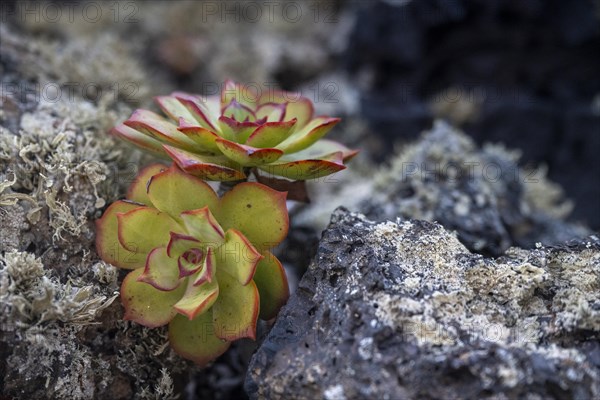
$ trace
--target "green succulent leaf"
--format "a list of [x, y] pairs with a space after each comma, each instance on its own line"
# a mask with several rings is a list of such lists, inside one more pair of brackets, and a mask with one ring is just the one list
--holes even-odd
[[154, 248], [162, 246], [169, 241], [170, 237], [169, 231], [176, 231], [180, 230], [177, 224], [168, 215], [153, 208], [143, 206], [124, 213], [117, 213], [118, 229], [118, 239], [122, 246], [128, 250], [147, 254]]
[[170, 236], [169, 242], [167, 246], [167, 253], [169, 257], [175, 258], [179, 257], [187, 251], [191, 249], [201, 247], [201, 241], [192, 236], [175, 232], [169, 232]]
[[236, 278], [230, 276], [226, 273], [221, 273], [217, 269], [217, 275], [219, 282], [220, 292], [218, 297], [212, 308], [213, 312], [213, 322], [216, 336], [224, 340], [232, 341], [246, 337], [256, 339], [256, 326], [259, 309], [259, 296], [257, 288], [254, 282], [252, 281], [246, 285], [241, 285]]
[[167, 253], [166, 247], [157, 247], [148, 254], [144, 271], [138, 278], [138, 282], [144, 282], [151, 285], [159, 290], [166, 291], [170, 291], [178, 287], [180, 283], [180, 277], [179, 270], [176, 259], [170, 258]]
[[192, 122], [196, 120], [195, 116], [176, 98], [172, 96], [158, 96], [154, 98], [154, 99], [164, 113], [170, 117], [173, 121], [177, 122], [182, 118], [187, 121]]
[[212, 282], [215, 270], [216, 258], [215, 253], [212, 248], [208, 248], [200, 271], [194, 278], [193, 284], [196, 286], [200, 286], [207, 282]]
[[[271, 102], [260, 105], [257, 109], [256, 114], [256, 119], [261, 119], [266, 118], [268, 122], [283, 122], [286, 116], [287, 103], [277, 103]], [[289, 118], [290, 120], [293, 118]]]
[[181, 315], [176, 315], [169, 325], [169, 342], [174, 351], [183, 357], [190, 360], [203, 367], [225, 352], [232, 343], [222, 340], [215, 335], [212, 320], [212, 314], [209, 312], [200, 315], [191, 321], [187, 318]]
[[272, 148], [261, 148], [261, 149], [236, 143], [225, 139], [219, 139], [215, 142], [223, 154], [236, 163], [240, 165], [249, 167], [262, 165], [272, 163], [281, 157], [284, 153], [280, 150]]
[[124, 124], [129, 127], [141, 132], [161, 142], [171, 144], [187, 150], [193, 151], [199, 147], [190, 139], [178, 130], [176, 125], [153, 112], [147, 110], [137, 109], [132, 115]]
[[187, 211], [180, 214], [180, 217], [188, 233], [199, 240], [206, 246], [218, 246], [224, 241], [225, 235], [221, 227], [207, 206], [203, 208]]
[[258, 167], [262, 170], [271, 174], [285, 177], [294, 180], [302, 180], [313, 179], [329, 175], [342, 170], [346, 168], [343, 163], [343, 152], [338, 152], [324, 156], [320, 159], [306, 159], [302, 156], [298, 156], [295, 154], [283, 157], [277, 162], [263, 167]]
[[215, 302], [219, 296], [220, 288], [215, 278], [210, 282], [206, 282], [200, 285], [194, 285], [195, 277], [193, 276], [188, 279], [186, 290], [183, 296], [173, 307], [181, 314], [186, 316], [191, 320], [195, 318], [199, 315], [207, 311]]
[[116, 201], [107, 208], [102, 217], [96, 221], [96, 248], [97, 252], [104, 261], [123, 269], [134, 269], [144, 267], [146, 259], [146, 253], [136, 252], [127, 249], [122, 246], [118, 239], [118, 225], [117, 214], [121, 213], [125, 213], [140, 207], [141, 205], [125, 201]]
[[210, 156], [202, 156], [169, 146], [164, 145], [163, 148], [181, 169], [189, 174], [205, 180], [228, 181], [237, 181], [246, 179], [246, 175], [240, 170], [233, 167], [228, 159], [224, 157]]
[[180, 213], [184, 211], [205, 207], [216, 209], [218, 201], [218, 197], [212, 188], [206, 183], [200, 179], [185, 173], [179, 169], [175, 164], [172, 167], [165, 171], [153, 176], [148, 186], [148, 195], [154, 207], [177, 220], [180, 218]]
[[147, 194], [148, 184], [151, 178], [155, 175], [167, 169], [168, 167], [162, 164], [151, 164], [140, 171], [133, 182], [128, 189], [126, 199], [146, 205], [150, 205], [152, 204]]
[[218, 121], [219, 129], [220, 127], [221, 136], [225, 139], [238, 143], [244, 143], [253, 132], [257, 129], [259, 125], [255, 122], [239, 122], [229, 117], [221, 116]]
[[225, 235], [225, 242], [222, 246], [218, 248], [216, 254], [218, 267], [232, 276], [237, 279], [240, 284], [245, 285], [252, 281], [257, 264], [263, 257], [243, 235], [242, 233], [234, 229], [229, 229]]
[[274, 247], [284, 239], [288, 232], [289, 224], [285, 193], [278, 192], [258, 183], [243, 182], [237, 185], [222, 197], [219, 209], [215, 214], [221, 226], [225, 230], [233, 228], [239, 230], [254, 247], [260, 251]]
[[197, 96], [192, 95], [180, 92], [177, 92], [172, 94], [193, 116], [196, 122], [206, 129], [213, 131], [216, 129], [211, 117], [210, 105]]
[[307, 125], [293, 133], [291, 136], [277, 146], [275, 147], [283, 151], [287, 154], [297, 152], [311, 146], [329, 132], [334, 126], [340, 122], [339, 118], [319, 117], [310, 121]]
[[276, 257], [271, 252], [263, 252], [264, 258], [258, 264], [253, 279], [258, 289], [260, 297], [260, 319], [267, 320], [274, 318], [285, 303], [289, 296], [289, 287], [285, 271], [282, 265]]
[[253, 132], [245, 143], [247, 146], [251, 146], [257, 148], [267, 148], [276, 146], [290, 135], [297, 121], [295, 118], [286, 122], [267, 122]]
[[216, 144], [216, 140], [219, 136], [215, 133], [203, 127], [188, 122], [184, 119], [182, 117], [179, 121], [179, 125], [178, 129], [183, 133], [189, 138], [198, 144], [199, 148], [203, 149], [205, 153], [220, 154], [221, 152]]
[[308, 98], [304, 97], [297, 93], [274, 90], [269, 90], [264, 92], [259, 100], [259, 104], [263, 105], [274, 102], [286, 104], [285, 120], [297, 119], [296, 129], [300, 129], [306, 125], [312, 118], [314, 113], [314, 108], [312, 103]]
[[224, 117], [231, 118], [237, 121], [242, 121], [255, 122], [256, 118], [254, 111], [249, 107], [239, 102], [235, 99], [232, 99], [228, 105], [223, 108], [222, 114]]
[[124, 319], [133, 321], [147, 327], [153, 328], [167, 324], [176, 315], [177, 311], [173, 307], [179, 300], [185, 291], [184, 284], [171, 291], [165, 291], [159, 290], [149, 284], [143, 282], [139, 282], [138, 279], [144, 271], [140, 268], [130, 272], [125, 278], [121, 287], [121, 297], [125, 312]]
[[360, 151], [350, 149], [338, 142], [326, 139], [321, 139], [309, 147], [296, 153], [290, 154], [292, 156], [297, 160], [303, 159], [322, 159], [334, 153], [342, 152], [343, 161], [347, 161], [354, 157]]
[[165, 156], [165, 152], [160, 141], [157, 140], [152, 137], [140, 132], [137, 130], [127, 126], [125, 124], [121, 124], [111, 130], [112, 134], [125, 140], [147, 151], [163, 157]]
[[[256, 97], [252, 91], [252, 86], [245, 86], [228, 79], [225, 81], [221, 92], [220, 101], [221, 110], [223, 110], [228, 106], [229, 106], [233, 100], [241, 105], [249, 108], [254, 106], [255, 97]], [[238, 119], [240, 121], [244, 119]]]

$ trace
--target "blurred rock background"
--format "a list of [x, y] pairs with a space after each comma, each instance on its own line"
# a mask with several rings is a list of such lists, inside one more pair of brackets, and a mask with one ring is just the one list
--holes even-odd
[[[94, 223], [106, 205], [122, 195], [136, 169], [152, 159], [107, 135], [107, 131], [139, 107], [152, 107], [152, 96], [177, 90], [213, 94], [226, 77], [256, 85], [299, 91], [315, 103], [318, 113], [340, 116], [345, 120], [330, 136], [362, 151], [345, 172], [311, 183], [312, 205], [291, 205], [294, 226], [280, 256], [300, 277], [313, 256], [332, 211], [340, 205], [369, 214], [372, 219], [415, 218], [437, 220], [453, 231], [470, 251], [495, 256], [516, 245], [526, 248], [582, 236], [600, 228], [600, 79], [600, 5], [597, 1], [523, 0], [337, 0], [257, 2], [180, 0], [176, 1], [89, 1], [79, 2], [42, 2], [6, 1], [0, 7], [0, 294], [3, 304], [0, 356], [8, 361], [0, 366], [2, 395], [19, 398], [170, 398], [241, 398], [243, 379], [253, 345], [239, 345], [208, 370], [199, 372], [165, 349], [165, 335], [120, 322], [122, 310], [115, 297], [120, 273], [101, 262], [93, 249]], [[455, 187], [445, 174], [434, 174], [432, 183], [402, 175], [402, 162], [442, 166], [474, 161], [520, 172], [491, 183], [484, 179]], [[444, 133], [419, 136], [432, 127], [436, 118], [445, 119], [468, 136], [445, 127]], [[463, 221], [466, 197], [475, 201], [480, 195], [486, 197], [479, 211]]]

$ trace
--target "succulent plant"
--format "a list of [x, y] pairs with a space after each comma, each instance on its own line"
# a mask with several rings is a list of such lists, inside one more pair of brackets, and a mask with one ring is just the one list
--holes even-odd
[[220, 198], [207, 183], [182, 171], [175, 164], [170, 167], [154, 164], [142, 170], [129, 189], [127, 199], [111, 204], [97, 223], [96, 245], [98, 252], [104, 260], [118, 267], [131, 270], [122, 283], [121, 298], [126, 311], [125, 318], [149, 327], [156, 327], [168, 324], [170, 344], [177, 353], [203, 366], [224, 352], [234, 340], [245, 337], [255, 338], [257, 318], [272, 319], [289, 296], [285, 272], [281, 264], [269, 250], [284, 239], [288, 230], [288, 215], [286, 207], [286, 195], [258, 183], [240, 183]]
[[159, 96], [154, 99], [168, 118], [147, 110], [137, 109], [130, 118], [112, 130], [116, 135], [150, 151], [168, 156], [173, 159], [182, 170], [206, 180], [227, 181], [237, 181], [246, 180], [251, 170], [258, 176], [258, 170], [274, 175], [294, 180], [303, 180], [322, 177], [344, 169], [344, 163], [357, 153], [334, 141], [322, 139], [340, 120], [328, 117], [314, 117], [313, 103], [308, 99], [291, 92], [268, 90], [254, 96], [249, 87], [226, 81], [220, 95], [204, 96], [175, 92], [168, 96]]

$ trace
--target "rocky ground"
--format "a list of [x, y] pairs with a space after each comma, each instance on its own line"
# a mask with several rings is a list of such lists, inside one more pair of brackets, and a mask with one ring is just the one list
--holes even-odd
[[[600, 394], [600, 241], [594, 232], [599, 226], [597, 134], [598, 57], [588, 50], [600, 41], [591, 7], [556, 1], [546, 8], [534, 1], [518, 5], [464, 0], [448, 3], [430, 0], [417, 2], [320, 2], [321, 19], [305, 18], [294, 24], [280, 18], [249, 23], [207, 21], [195, 2], [133, 4], [136, 13], [130, 21], [124, 8], [115, 20], [114, 3], [100, 3], [103, 17], [92, 23], [76, 11], [74, 20], [23, 19], [14, 13], [0, 24], [0, 349], [0, 399], [118, 399], [369, 398], [598, 398]], [[291, 204], [292, 226], [288, 240], [277, 251], [290, 273], [293, 295], [272, 327], [263, 324], [259, 342], [243, 341], [203, 371], [176, 356], [169, 348], [164, 329], [150, 330], [124, 321], [118, 294], [122, 273], [100, 260], [94, 248], [95, 222], [109, 203], [122, 196], [138, 168], [154, 160], [106, 134], [137, 107], [150, 107], [152, 96], [178, 89], [201, 93], [228, 76], [244, 82], [269, 82], [313, 96], [319, 112], [344, 117], [344, 123], [331, 136], [363, 151], [345, 172], [310, 184], [311, 205]], [[431, 94], [465, 84], [467, 75], [496, 88], [520, 88], [533, 102], [433, 101]], [[504, 74], [489, 71], [486, 55], [502, 62]], [[455, 49], [468, 37], [470, 45], [462, 47], [463, 64], [455, 62]], [[396, 97], [406, 87], [414, 87], [413, 97]], [[403, 18], [404, 24], [385, 23], [391, 18]], [[518, 52], [519, 66], [508, 65]]]
[[376, 222], [341, 208], [334, 212], [330, 225], [324, 232], [316, 255], [294, 295], [280, 313], [275, 325], [252, 359], [246, 383], [251, 398], [287, 399], [428, 398], [445, 399], [468, 398], [559, 398], [594, 399], [600, 395], [600, 279], [600, 239], [594, 235], [569, 245], [550, 247], [539, 246], [531, 250], [512, 248], [501, 258], [491, 259], [470, 252], [454, 235], [439, 224], [416, 220]]

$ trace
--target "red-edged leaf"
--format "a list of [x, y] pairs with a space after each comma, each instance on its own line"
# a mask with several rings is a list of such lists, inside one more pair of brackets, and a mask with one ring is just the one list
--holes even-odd
[[297, 121], [296, 119], [284, 122], [268, 122], [259, 127], [253, 132], [245, 143], [245, 145], [260, 148], [275, 147], [290, 135]]
[[254, 109], [259, 96], [253, 89], [259, 89], [253, 85], [245, 85], [237, 83], [231, 80], [225, 80], [221, 93], [220, 100], [222, 113], [225, 114], [223, 111], [233, 100], [250, 109]]
[[219, 296], [213, 306], [213, 322], [216, 336], [222, 339], [231, 341], [247, 337], [254, 339], [256, 338], [256, 326], [259, 309], [259, 297], [257, 288], [254, 282], [252, 281], [246, 285], [241, 285], [237, 280], [226, 273], [221, 273], [217, 268], [217, 278], [219, 281]]
[[274, 255], [269, 252], [263, 252], [264, 258], [258, 264], [253, 278], [258, 289], [260, 297], [260, 318], [264, 320], [268, 320], [275, 317], [281, 308], [285, 303], [289, 297], [289, 287], [285, 271], [281, 263]]
[[290, 120], [294, 118], [297, 118], [296, 130], [300, 129], [306, 125], [313, 117], [314, 111], [314, 107], [311, 101], [307, 98], [302, 96], [298, 93], [274, 90], [269, 90], [264, 92], [259, 101], [259, 105], [263, 105], [269, 103], [287, 103], [286, 110], [285, 120]]
[[125, 125], [121, 124], [112, 129], [111, 133], [118, 137], [123, 139], [131, 143], [140, 148], [153, 153], [164, 157], [165, 153], [161, 142], [147, 135]]
[[176, 315], [169, 325], [169, 342], [174, 351], [183, 357], [190, 360], [203, 367], [225, 352], [231, 344], [231, 342], [221, 340], [215, 335], [212, 320], [212, 314], [209, 312], [200, 315], [191, 321], [182, 315]]
[[180, 217], [180, 213], [184, 211], [207, 207], [211, 209], [216, 209], [218, 201], [218, 197], [214, 191], [207, 183], [200, 179], [185, 173], [174, 164], [167, 170], [153, 176], [148, 186], [148, 196], [155, 208], [168, 214], [177, 221]]
[[287, 154], [297, 152], [307, 148], [316, 142], [329, 132], [334, 126], [340, 122], [339, 118], [318, 117], [309, 122], [306, 126], [296, 131], [287, 139], [278, 145], [277, 148], [282, 150]]
[[126, 199], [147, 205], [151, 205], [151, 202], [147, 194], [148, 184], [151, 177], [167, 169], [168, 167], [162, 164], [152, 164], [140, 170], [135, 179], [129, 187], [127, 193]]
[[313, 159], [293, 161], [287, 161], [295, 158], [295, 154], [282, 159], [277, 162], [258, 168], [272, 175], [282, 176], [289, 179], [296, 180], [302, 180], [313, 179], [329, 175], [347, 168], [343, 164], [343, 156], [341, 152], [337, 152], [320, 159]]
[[192, 140], [178, 130], [176, 125], [153, 112], [147, 110], [137, 109], [129, 119], [124, 122], [124, 125], [143, 133], [158, 141], [176, 146], [180, 148], [192, 151], [198, 147]]
[[202, 156], [188, 152], [169, 146], [163, 146], [167, 153], [181, 169], [190, 174], [204, 180], [223, 181], [237, 181], [245, 179], [246, 175], [242, 171], [225, 165], [232, 163], [224, 157], [214, 157]]
[[178, 312], [172, 307], [181, 297], [185, 291], [184, 284], [172, 291], [161, 291], [146, 283], [137, 281], [143, 270], [140, 268], [129, 273], [125, 278], [121, 287], [121, 298], [125, 311], [124, 319], [131, 320], [147, 327], [153, 328], [167, 324]]
[[289, 226], [289, 221], [286, 203], [286, 194], [276, 191], [258, 183], [243, 182], [237, 185], [223, 196], [218, 210], [215, 214], [221, 226], [225, 230], [233, 228], [239, 230], [250, 242], [254, 247], [260, 251], [276, 246], [286, 237]]
[[216, 129], [210, 107], [208, 102], [209, 98], [207, 96], [204, 100], [196, 96], [180, 92], [175, 92], [172, 94], [193, 116], [195, 121], [203, 127], [214, 132]]
[[252, 281], [257, 264], [263, 257], [243, 235], [242, 233], [234, 229], [229, 229], [225, 235], [225, 243], [216, 250], [218, 269], [226, 272], [237, 279], [240, 284], [245, 285]]
[[234, 99], [232, 99], [230, 103], [222, 109], [222, 116], [229, 118], [231, 118], [236, 121], [242, 122], [246, 121], [249, 122], [253, 122], [256, 120], [256, 116], [254, 112], [250, 107], [246, 106]]
[[170, 231], [176, 231], [181, 229], [167, 214], [150, 207], [139, 207], [124, 213], [117, 213], [118, 229], [118, 239], [122, 246], [128, 250], [146, 254], [156, 247], [164, 246], [170, 241]]
[[[265, 118], [269, 122], [283, 122], [286, 117], [286, 113], [287, 103], [276, 103], [266, 103], [258, 107], [256, 114], [256, 118], [259, 120]], [[293, 118], [289, 118], [290, 120]]]
[[180, 278], [186, 277], [192, 275], [200, 270], [203, 266], [203, 259], [204, 251], [199, 248], [192, 248], [183, 253], [177, 260], [178, 269]]
[[120, 268], [129, 269], [144, 268], [147, 253], [138, 253], [127, 250], [120, 243], [118, 237], [118, 225], [117, 214], [127, 212], [139, 208], [141, 204], [136, 204], [125, 201], [116, 201], [107, 208], [102, 217], [96, 221], [96, 250], [99, 256], [105, 261]]
[[207, 129], [197, 125], [188, 122], [184, 119], [180, 119], [178, 129], [183, 133], [189, 138], [198, 144], [199, 148], [204, 149], [205, 153], [220, 154], [220, 151], [218, 147], [215, 142], [219, 136], [215, 133]]
[[182, 118], [190, 122], [195, 121], [195, 117], [177, 98], [171, 95], [172, 96], [158, 96], [154, 98], [154, 99], [164, 113], [170, 117], [173, 121], [177, 122]]
[[181, 314], [186, 316], [191, 320], [208, 310], [216, 301], [220, 291], [218, 283], [215, 279], [198, 286], [194, 285], [195, 277], [193, 276], [188, 279], [187, 287], [184, 295], [173, 307]]
[[197, 286], [201, 285], [207, 282], [212, 282], [213, 277], [215, 269], [216, 259], [215, 253], [214, 253], [213, 249], [209, 247], [206, 252], [206, 255], [203, 262], [202, 268], [199, 274], [197, 274], [193, 283], [196, 287]]
[[201, 243], [199, 240], [191, 236], [174, 232], [170, 232], [170, 238], [169, 242], [167, 246], [167, 253], [169, 257], [177, 258], [187, 251], [191, 249], [199, 247]]
[[180, 217], [188, 233], [195, 238], [199, 240], [205, 246], [219, 246], [224, 241], [225, 235], [223, 230], [207, 206], [203, 208], [187, 211], [181, 213]]
[[180, 276], [177, 263], [177, 259], [171, 258], [167, 255], [166, 247], [157, 247], [151, 251], [148, 255], [144, 271], [137, 279], [138, 282], [144, 282], [151, 285], [159, 290], [166, 291], [171, 291], [178, 287], [180, 283]]
[[280, 150], [272, 148], [266, 148], [260, 149], [249, 146], [238, 144], [228, 140], [220, 138], [216, 141], [217, 145], [223, 154], [236, 163], [245, 166], [257, 166], [271, 163], [279, 159], [284, 153]]
[[354, 157], [360, 151], [350, 149], [338, 142], [326, 139], [321, 139], [316, 142], [304, 150], [295, 153], [292, 155], [298, 159], [302, 158], [309, 159], [319, 159], [323, 157], [331, 155], [333, 153], [341, 152], [344, 162], [348, 161]]
[[218, 121], [219, 128], [223, 138], [233, 141], [237, 143], [244, 143], [249, 137], [260, 125], [255, 122], [239, 122], [229, 117], [221, 116]]

